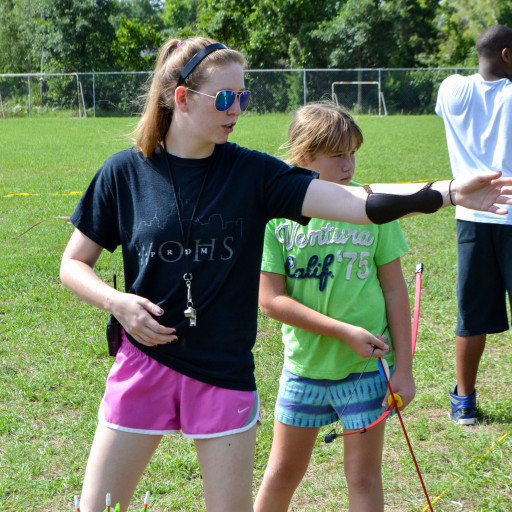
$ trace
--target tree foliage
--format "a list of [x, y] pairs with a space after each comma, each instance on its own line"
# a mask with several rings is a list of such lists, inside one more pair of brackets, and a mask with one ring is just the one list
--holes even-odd
[[512, 27], [512, 0], [504, 0], [310, 0], [0, 0], [0, 72], [72, 72], [123, 70], [146, 70], [152, 67], [155, 49], [168, 37], [209, 36], [243, 51], [252, 69], [348, 67], [354, 68], [476, 65], [474, 43], [479, 33], [488, 25], [498, 22]]
[[[115, 36], [115, 31], [110, 21], [116, 4], [108, 0], [1, 0], [11, 21], [9, 26], [17, 29], [19, 47], [24, 54], [23, 60], [15, 59], [16, 71], [72, 72], [110, 69], [112, 60], [111, 44]], [[4, 52], [0, 56], [0, 63], [3, 69], [8, 66], [8, 58]]]
[[119, 28], [116, 32], [116, 38], [113, 42], [112, 47], [117, 69], [121, 69], [125, 71], [150, 71], [154, 66], [155, 56], [163, 42], [164, 38], [162, 33], [157, 31], [157, 26], [142, 23], [137, 19], [129, 19], [125, 17], [121, 19]]
[[313, 67], [323, 60], [311, 35], [320, 23], [336, 14], [335, 3], [329, 0], [261, 0], [257, 2], [246, 0], [203, 0], [198, 21], [198, 28], [206, 31], [214, 37], [240, 49], [247, 57], [252, 68], [268, 68]]
[[175, 1], [165, 2], [165, 9], [163, 15], [163, 22], [170, 36], [182, 38], [196, 34], [196, 24], [198, 3], [197, 0], [173, 0]]
[[512, 2], [508, 0], [473, 0], [469, 3], [465, 0], [443, 0], [440, 4], [438, 15], [440, 31], [440, 46], [439, 59], [443, 64], [453, 63], [471, 66], [477, 65], [477, 58], [474, 45], [479, 35], [487, 26], [498, 23], [512, 27]]
[[330, 49], [328, 56], [328, 67], [351, 68], [374, 67], [413, 67], [424, 64], [425, 58], [435, 50], [435, 39], [436, 33], [434, 28], [435, 2], [421, 2], [417, 0], [396, 0], [392, 2], [384, 2], [377, 0], [347, 0], [334, 18], [325, 22], [315, 31], [314, 36]]
[[116, 26], [117, 29], [120, 24], [121, 20], [125, 18], [138, 20], [141, 24], [145, 24], [155, 26], [160, 30], [162, 30], [164, 26], [162, 18], [165, 9], [164, 2], [160, 0], [123, 0], [118, 2], [118, 16], [119, 22]]
[[18, 15], [11, 0], [0, 0], [0, 70], [5, 73], [13, 73], [21, 70], [30, 71], [30, 65], [26, 58], [30, 50], [30, 43], [24, 38], [20, 29], [22, 20]]

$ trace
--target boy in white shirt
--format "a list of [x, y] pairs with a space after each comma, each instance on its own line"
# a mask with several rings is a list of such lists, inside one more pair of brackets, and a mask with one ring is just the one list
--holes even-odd
[[[498, 217], [456, 206], [458, 253], [458, 279], [457, 283], [458, 315], [456, 331], [456, 350], [457, 384], [450, 395], [452, 419], [459, 424], [474, 425], [476, 417], [476, 394], [475, 387], [479, 363], [485, 347], [487, 333], [503, 332], [509, 328], [505, 297], [507, 291], [510, 299], [512, 288], [512, 266], [510, 256], [512, 249], [512, 213]], [[493, 25], [484, 30], [476, 42], [479, 65], [478, 73], [470, 76], [453, 75], [445, 79], [439, 89], [436, 112], [444, 121], [451, 165], [454, 178], [467, 177], [473, 173], [501, 171], [504, 176], [512, 176], [512, 29], [501, 25]]]

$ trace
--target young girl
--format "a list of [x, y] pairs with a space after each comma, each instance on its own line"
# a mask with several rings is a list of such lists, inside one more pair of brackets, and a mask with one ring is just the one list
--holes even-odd
[[[380, 346], [377, 341], [385, 341], [390, 350], [384, 358], [396, 367], [391, 379], [392, 389], [402, 397], [405, 406], [413, 399], [415, 392], [412, 368], [410, 313], [408, 293], [401, 269], [400, 257], [408, 248], [397, 221], [382, 225], [363, 226], [313, 219], [306, 227], [285, 219], [276, 219], [267, 224], [260, 288], [260, 305], [264, 313], [283, 322], [283, 340], [285, 347], [285, 359], [275, 411], [274, 436], [270, 457], [255, 507], [256, 512], [287, 511], [294, 491], [305, 474], [320, 427], [341, 420], [345, 431], [364, 428], [379, 418], [387, 406], [387, 383], [378, 371], [375, 358], [366, 365], [371, 345]], [[344, 185], [350, 184], [355, 171], [355, 154], [363, 142], [363, 135], [352, 117], [334, 104], [321, 103], [305, 106], [298, 110], [289, 128], [288, 148], [291, 162], [317, 171], [321, 180]], [[344, 436], [344, 469], [348, 485], [349, 511], [376, 512], [383, 510], [381, 463], [385, 423], [381, 422], [363, 434]]]
[[[501, 212], [493, 203], [505, 200], [500, 195], [504, 181], [495, 176], [453, 183], [450, 196], [449, 181], [435, 183], [432, 189], [411, 196], [379, 194], [382, 189], [404, 195], [419, 190], [419, 185], [378, 187], [370, 194], [357, 187], [342, 187], [315, 179], [315, 172], [287, 165], [275, 158], [227, 142], [242, 111], [248, 107], [250, 95], [244, 88], [244, 60], [241, 54], [209, 39], [193, 38], [182, 41], [171, 39], [161, 50], [142, 117], [138, 125], [136, 146], [109, 157], [95, 176], [70, 219], [76, 228], [64, 253], [61, 266], [61, 281], [87, 303], [112, 313], [122, 325], [122, 342], [109, 375], [99, 413], [99, 422], [86, 469], [81, 502], [81, 512], [101, 511], [105, 494], [109, 491], [124, 512], [142, 474], [164, 434], [179, 432], [194, 439], [204, 484], [206, 506], [209, 511], [243, 512], [252, 510], [252, 477], [256, 427], [259, 417], [259, 402], [254, 379], [252, 349], [256, 335], [258, 286], [265, 225], [270, 219], [283, 216], [306, 224], [312, 215], [361, 223], [381, 222], [391, 208], [399, 207], [394, 217], [418, 211], [429, 212], [450, 204], [450, 198], [469, 207]], [[94, 266], [104, 248], [112, 252], [121, 245], [124, 264], [125, 292], [116, 290], [96, 276]], [[384, 342], [376, 342], [376, 355], [383, 355]]]

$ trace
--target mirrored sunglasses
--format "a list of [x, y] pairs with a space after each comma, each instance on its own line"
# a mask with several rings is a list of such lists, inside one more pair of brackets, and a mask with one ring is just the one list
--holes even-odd
[[222, 90], [217, 92], [215, 96], [191, 89], [187, 88], [189, 91], [215, 99], [215, 108], [219, 111], [225, 111], [231, 107], [234, 103], [237, 98], [240, 104], [240, 110], [245, 111], [249, 105], [250, 99], [250, 91], [245, 91], [237, 92], [230, 90]]

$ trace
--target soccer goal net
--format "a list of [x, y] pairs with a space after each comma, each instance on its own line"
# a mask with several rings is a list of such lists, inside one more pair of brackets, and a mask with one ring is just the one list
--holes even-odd
[[344, 107], [352, 112], [379, 115], [387, 115], [387, 111], [383, 94], [381, 90], [381, 85], [379, 81], [337, 81], [332, 83], [332, 99], [336, 104]]
[[66, 110], [71, 114], [80, 117], [87, 117], [87, 114], [82, 83], [77, 73], [30, 73], [26, 74], [0, 74], [0, 117], [16, 117], [26, 115], [38, 115], [57, 110]]

